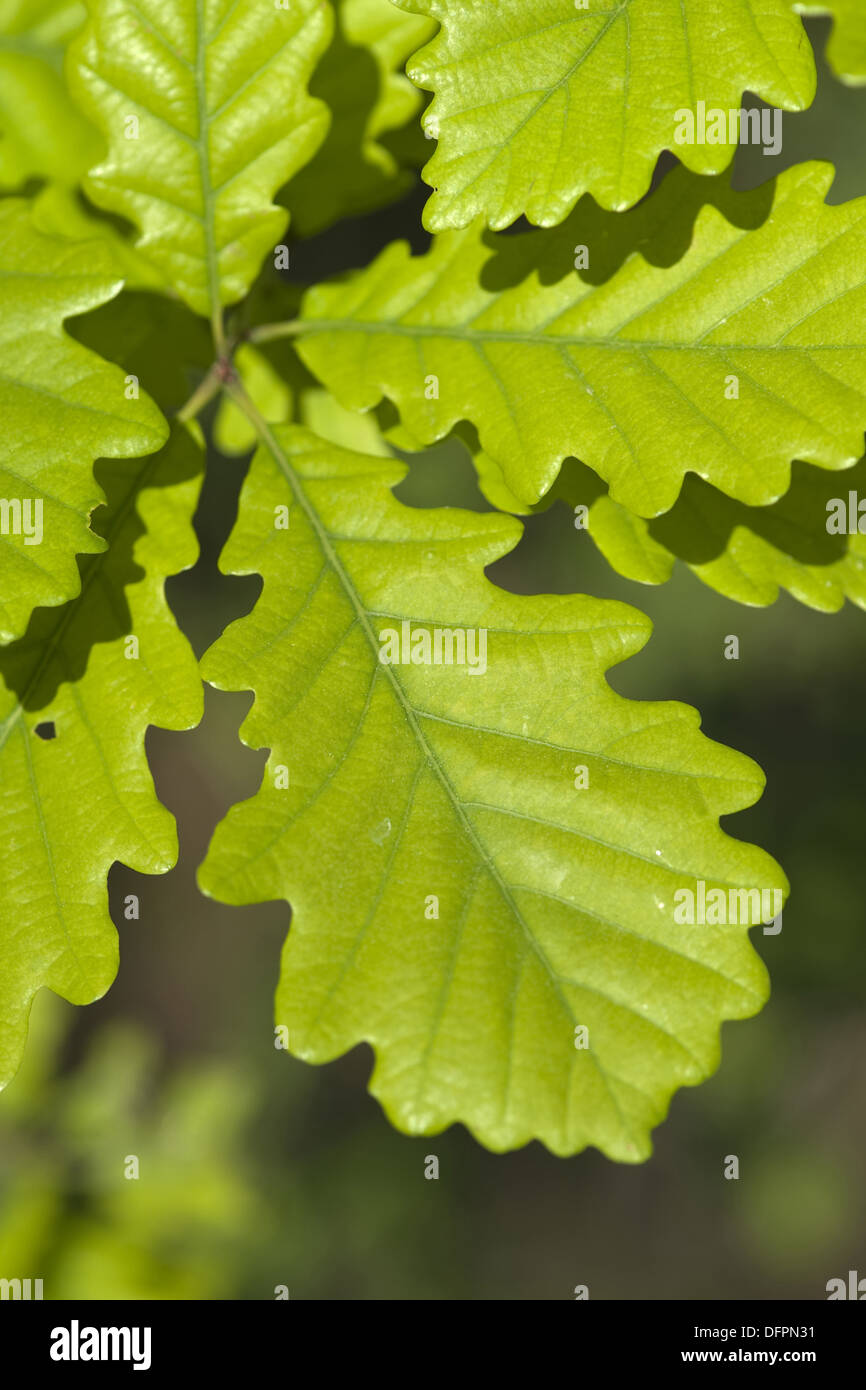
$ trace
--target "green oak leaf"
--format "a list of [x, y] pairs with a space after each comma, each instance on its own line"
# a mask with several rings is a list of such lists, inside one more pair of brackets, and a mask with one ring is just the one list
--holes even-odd
[[843, 498], [847, 515], [849, 490], [866, 486], [866, 468], [862, 463], [839, 478], [801, 463], [795, 465], [790, 490], [772, 507], [750, 508], [723, 496], [698, 479], [689, 479], [673, 511], [648, 523], [638, 519], [607, 518], [598, 524], [593, 538], [614, 566], [620, 569], [621, 529], [625, 524], [636, 536], [646, 526], [650, 541], [680, 558], [706, 585], [742, 603], [763, 606], [774, 603], [781, 588], [809, 607], [826, 612], [837, 612], [847, 599], [866, 609], [866, 535], [828, 533], [828, 505]]
[[802, 15], [831, 15], [835, 21], [827, 47], [827, 59], [832, 70], [841, 80], [850, 85], [861, 85], [866, 83], [866, 9], [861, 0], [796, 0], [795, 9]]
[[327, 131], [328, 115], [325, 106], [308, 95], [306, 83], [331, 34], [332, 14], [322, 0], [294, 0], [285, 8], [255, 0], [182, 0], [169, 6], [158, 0], [89, 0], [90, 22], [69, 51], [68, 74], [73, 93], [109, 141], [109, 156], [86, 177], [85, 189], [97, 205], [123, 215], [141, 229], [138, 247], [196, 312], [210, 317], [248, 291], [262, 260], [284, 232], [288, 216], [272, 202], [277, 191], [315, 152]]
[[32, 997], [44, 985], [74, 1003], [87, 1004], [105, 993], [116, 973], [118, 945], [108, 910], [107, 872], [116, 859], [143, 873], [164, 873], [174, 865], [177, 845], [173, 818], [155, 795], [145, 753], [147, 726], [188, 729], [201, 719], [201, 687], [192, 650], [176, 626], [163, 594], [165, 578], [194, 563], [198, 550], [191, 524], [200, 484], [201, 448], [183, 427], [176, 427], [166, 448], [145, 460], [101, 466], [108, 504], [96, 519], [108, 545], [102, 554], [82, 558], [80, 595], [63, 607], [36, 610], [24, 638], [0, 651], [0, 1087], [15, 1073], [23, 1049]]
[[[840, 476], [796, 462], [789, 491], [771, 507], [748, 507], [725, 496], [696, 477], [688, 477], [673, 510], [649, 522], [612, 500], [600, 479], [590, 470], [570, 459], [549, 493], [533, 510], [540, 510], [560, 499], [574, 512], [577, 532], [585, 530], [613, 568], [626, 578], [653, 586], [668, 581], [678, 558], [706, 585], [727, 597], [747, 605], [766, 606], [775, 602], [782, 589], [806, 605], [822, 612], [837, 612], [847, 600], [866, 609], [866, 518], [858, 515], [859, 498], [866, 498], [866, 459]], [[497, 464], [478, 451], [473, 454], [482, 493], [496, 508], [519, 515], [528, 510], [508, 492]], [[846, 531], [837, 534], [839, 511], [844, 512]]]
[[388, 458], [393, 458], [392, 452], [372, 417], [345, 410], [328, 392], [313, 387], [304, 390], [299, 399], [298, 421], [320, 438], [352, 451]]
[[207, 325], [177, 300], [149, 291], [125, 290], [120, 296], [72, 325], [75, 336], [89, 348], [118, 362], [125, 372], [134, 375], [148, 395], [156, 401], [167, 417], [176, 414], [200, 383], [213, 361], [213, 346]]
[[[427, 254], [413, 258], [404, 242], [391, 244], [365, 272], [308, 291], [299, 321], [288, 325], [306, 365], [347, 407], [367, 411], [385, 397], [395, 404], [408, 430], [426, 446], [464, 419], [476, 426], [482, 447], [500, 466], [511, 493], [532, 504], [551, 487], [564, 457], [577, 456], [608, 482], [612, 498], [647, 518], [671, 508], [689, 471], [751, 506], [772, 503], [787, 490], [794, 457], [831, 469], [849, 467], [861, 456], [866, 419], [866, 199], [829, 207], [824, 201], [833, 167], [810, 162], [749, 193], [732, 193], [725, 179], [711, 183], [676, 168], [653, 197], [629, 214], [608, 214], [586, 199], [561, 228], [498, 238], [479, 226], [441, 235]], [[575, 271], [576, 251], [589, 250], [589, 271]]]
[[63, 57], [67, 44], [84, 22], [85, 6], [77, 0], [0, 0], [0, 188], [16, 189], [32, 178], [48, 179], [68, 186], [74, 185], [100, 153], [101, 142], [97, 132], [74, 105], [63, 80]]
[[122, 457], [153, 452], [165, 442], [168, 427], [156, 407], [125, 378], [123, 372], [73, 341], [63, 328], [65, 318], [99, 307], [119, 292], [122, 281], [109, 250], [100, 243], [78, 242], [41, 234], [32, 225], [27, 202], [13, 198], [0, 203], [0, 416], [4, 422], [0, 454], [0, 643], [21, 636], [34, 607], [62, 603], [78, 592], [79, 578], [74, 555], [99, 551], [104, 543], [91, 531], [87, 518], [104, 497], [92, 473], [98, 457]]
[[491, 228], [505, 228], [523, 214], [538, 226], [559, 224], [583, 193], [590, 192], [603, 207], [619, 211], [632, 205], [647, 192], [659, 153], [670, 148], [696, 174], [717, 174], [728, 165], [736, 147], [726, 137], [723, 144], [676, 144], [677, 113], [704, 103], [707, 110], [739, 111], [745, 89], [786, 110], [802, 110], [813, 101], [816, 83], [814, 57], [801, 22], [787, 0], [589, 0], [585, 9], [563, 0], [394, 0], [401, 8], [438, 20], [441, 32], [408, 66], [411, 80], [435, 93], [424, 122], [439, 144], [423, 175], [434, 190], [424, 217], [430, 231], [465, 226], [481, 215]]
[[117, 226], [114, 221], [97, 213], [83, 198], [80, 193], [61, 184], [47, 184], [34, 196], [31, 209], [32, 221], [37, 230], [54, 237], [63, 237], [78, 241], [100, 239], [107, 243], [123, 279], [124, 286], [131, 289], [166, 289], [158, 271], [140, 254]]
[[[720, 1022], [753, 1014], [766, 998], [766, 973], [742, 926], [683, 927], [673, 920], [674, 894], [697, 883], [785, 890], [782, 872], [761, 850], [725, 836], [717, 819], [757, 800], [762, 774], [750, 760], [704, 737], [695, 711], [681, 704], [630, 701], [612, 691], [604, 672], [645, 645], [650, 621], [626, 605], [579, 596], [520, 597], [498, 590], [483, 569], [514, 547], [522, 527], [504, 515], [406, 508], [389, 490], [407, 471], [399, 463], [341, 449], [294, 425], [267, 430], [244, 486], [236, 528], [221, 562], [227, 573], [263, 575], [263, 593], [251, 614], [231, 625], [203, 659], [204, 678], [224, 690], [254, 689], [255, 700], [242, 732], [246, 744], [271, 749], [261, 789], [221, 822], [199, 876], [203, 891], [232, 904], [287, 898], [294, 909], [275, 1010], [295, 1056], [324, 1063], [365, 1040], [377, 1053], [371, 1088], [399, 1129], [428, 1134], [459, 1120], [496, 1151], [538, 1138], [559, 1155], [593, 1144], [623, 1162], [643, 1160], [674, 1089], [702, 1081], [718, 1064]], [[380, 633], [407, 622], [420, 631], [470, 629], [487, 633], [487, 667], [382, 664]], [[584, 766], [590, 785], [576, 790], [576, 767]], [[578, 1048], [576, 1028], [588, 1027], [588, 1048]]]
[[397, 199], [410, 188], [416, 177], [384, 142], [418, 116], [422, 103], [421, 96], [402, 73], [408, 58], [432, 36], [435, 26], [425, 18], [400, 12], [387, 0], [336, 0], [336, 32], [311, 82], [311, 94], [325, 101], [333, 115], [328, 136], [313, 160], [296, 175], [281, 201], [290, 209], [293, 230], [300, 236], [310, 236], [349, 216], [368, 212]]

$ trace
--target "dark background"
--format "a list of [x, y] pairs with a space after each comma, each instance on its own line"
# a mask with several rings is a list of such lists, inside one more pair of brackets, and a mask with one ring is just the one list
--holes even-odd
[[[709, 1083], [678, 1092], [649, 1162], [635, 1168], [613, 1164], [593, 1150], [563, 1161], [536, 1144], [504, 1157], [487, 1153], [460, 1126], [434, 1138], [409, 1139], [393, 1131], [365, 1089], [372, 1057], [364, 1046], [331, 1065], [314, 1069], [273, 1049], [272, 997], [290, 912], [285, 903], [235, 910], [202, 898], [194, 879], [214, 826], [230, 804], [256, 790], [265, 756], [242, 748], [236, 734], [251, 697], [208, 693], [206, 719], [192, 734], [151, 731], [147, 742], [159, 794], [179, 819], [180, 865], [162, 880], [112, 869], [109, 889], [121, 940], [120, 976], [104, 1000], [83, 1011], [40, 996], [24, 1067], [0, 1105], [0, 1239], [4, 1271], [42, 1277], [53, 1298], [273, 1298], [276, 1285], [288, 1285], [292, 1299], [566, 1299], [583, 1283], [595, 1299], [824, 1298], [827, 1279], [866, 1268], [864, 893], [866, 615], [848, 605], [839, 615], [818, 615], [784, 595], [770, 609], [741, 608], [710, 591], [679, 564], [670, 584], [651, 590], [617, 578], [558, 504], [530, 521], [519, 549], [492, 572], [499, 583], [526, 592], [579, 591], [631, 601], [652, 616], [656, 632], [645, 651], [611, 673], [611, 684], [634, 698], [675, 698], [698, 706], [706, 734], [752, 755], [766, 771], [768, 788], [759, 806], [725, 821], [728, 832], [763, 845], [783, 864], [793, 887], [780, 936], [753, 935], [774, 980], [772, 1000], [756, 1019], [724, 1026], [722, 1066]], [[832, 202], [866, 194], [866, 92], [836, 83], [822, 65], [819, 97], [809, 113], [784, 116], [784, 153], [772, 161], [747, 148], [738, 154], [737, 183], [749, 187], [808, 157], [833, 160], [838, 171]], [[169, 582], [171, 604], [199, 652], [255, 600], [259, 581], [222, 578], [215, 569], [246, 464], [213, 456], [198, 518], [203, 555], [195, 570]], [[396, 235], [423, 247], [421, 187], [401, 204], [293, 247], [293, 276], [305, 282], [361, 264]], [[482, 505], [465, 455], [446, 446], [415, 462], [400, 495], [415, 505]], [[126, 923], [120, 909], [127, 891], [140, 895], [141, 920]], [[125, 1155], [139, 1155], [142, 1180], [123, 1180]], [[724, 637], [739, 635], [740, 661], [723, 660]], [[439, 1182], [424, 1180], [424, 1158], [437, 1154]], [[729, 1153], [740, 1159], [739, 1181], [722, 1177]], [[809, 26], [822, 53], [827, 24]]]

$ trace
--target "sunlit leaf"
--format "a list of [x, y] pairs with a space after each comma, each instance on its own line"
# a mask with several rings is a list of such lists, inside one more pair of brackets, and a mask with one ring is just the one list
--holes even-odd
[[125, 215], [141, 229], [139, 248], [194, 310], [206, 316], [248, 291], [262, 260], [282, 235], [288, 217], [272, 201], [277, 191], [315, 152], [328, 130], [328, 110], [306, 92], [309, 77], [330, 36], [331, 9], [319, 0], [294, 0], [285, 8], [255, 0], [182, 0], [169, 6], [158, 0], [88, 0], [91, 19], [70, 50], [68, 72], [73, 92], [108, 140], [109, 156], [88, 175], [85, 188], [97, 205]]
[[[403, 9], [440, 21], [441, 33], [409, 64], [409, 75], [420, 86], [436, 93], [425, 120], [439, 147], [423, 174], [434, 190], [424, 218], [431, 231], [464, 226], [480, 215], [493, 228], [507, 227], [522, 214], [543, 227], [561, 222], [585, 191], [608, 209], [631, 207], [648, 189], [658, 154], [672, 148], [689, 169], [701, 174], [719, 174], [731, 160], [738, 135], [737, 121], [732, 135], [728, 112], [739, 111], [746, 89], [788, 111], [809, 106], [815, 93], [815, 61], [801, 22], [786, 0], [589, 0], [582, 5], [566, 0], [395, 0]], [[706, 110], [726, 113], [721, 143], [677, 143], [678, 112], [697, 112], [700, 101]]]
[[[866, 406], [866, 199], [829, 207], [823, 200], [833, 175], [830, 166], [805, 163], [750, 193], [732, 193], [723, 179], [711, 183], [676, 169], [649, 200], [629, 214], [604, 214], [588, 199], [555, 231], [498, 237], [477, 227], [440, 236], [428, 254], [412, 258], [404, 242], [390, 245], [368, 270], [308, 292], [299, 324], [292, 324], [305, 365], [348, 407], [365, 411], [390, 398], [412, 434], [426, 445], [444, 436], [461, 420], [470, 420], [514, 495], [530, 505], [549, 489], [564, 457], [579, 457], [609, 484], [612, 498], [647, 518], [671, 508], [689, 471], [749, 505], [765, 505], [785, 494], [794, 457], [831, 469], [847, 468], [862, 456]], [[575, 250], [588, 252], [589, 269], [575, 270]]]
[[[751, 761], [701, 735], [696, 712], [684, 705], [633, 702], [613, 693], [604, 671], [642, 648], [651, 626], [634, 608], [580, 596], [518, 597], [495, 588], [483, 569], [514, 546], [522, 529], [511, 517], [446, 510], [411, 510], [389, 491], [405, 472], [401, 464], [345, 451], [291, 425], [270, 430], [244, 485], [237, 526], [221, 562], [227, 573], [263, 575], [263, 592], [252, 613], [231, 625], [204, 659], [204, 677], [221, 688], [255, 690], [243, 740], [270, 750], [261, 789], [220, 823], [199, 877], [205, 891], [231, 904], [288, 898], [293, 910], [275, 1013], [296, 1056], [324, 1063], [366, 1040], [377, 1054], [371, 1089], [400, 1129], [431, 1134], [461, 1120], [491, 1149], [507, 1149], [536, 1137], [562, 1155], [592, 1144], [624, 1162], [643, 1159], [674, 1088], [700, 1082], [718, 1063], [720, 1022], [756, 1012], [766, 995], [765, 972], [747, 937], [748, 912], [728, 926], [678, 925], [674, 895], [703, 881], [716, 889], [785, 889], [782, 873], [762, 851], [724, 835], [717, 819], [757, 800], [763, 777]], [[435, 650], [434, 633], [462, 633], [466, 664], [384, 664], [382, 634], [406, 626]]]

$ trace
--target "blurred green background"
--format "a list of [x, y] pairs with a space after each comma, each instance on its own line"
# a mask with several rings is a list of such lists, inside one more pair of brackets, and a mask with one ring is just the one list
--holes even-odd
[[[757, 758], [768, 778], [760, 805], [726, 821], [728, 832], [760, 843], [780, 860], [793, 884], [780, 935], [753, 937], [773, 976], [773, 998], [757, 1019], [724, 1026], [722, 1068], [707, 1084], [677, 1093], [650, 1162], [638, 1167], [615, 1166], [593, 1151], [561, 1161], [536, 1144], [504, 1157], [486, 1153], [459, 1126], [434, 1138], [410, 1139], [393, 1131], [365, 1089], [372, 1057], [365, 1047], [322, 1069], [309, 1067], [274, 1049], [271, 1001], [290, 913], [286, 903], [234, 910], [201, 898], [194, 878], [214, 825], [232, 802], [256, 790], [265, 756], [242, 748], [236, 732], [251, 697], [208, 694], [206, 719], [191, 735], [150, 731], [148, 745], [159, 794], [179, 819], [180, 862], [166, 878], [143, 878], [115, 865], [109, 889], [121, 940], [120, 976], [105, 1000], [79, 1011], [44, 994], [37, 1000], [25, 1064], [0, 1101], [0, 1276], [43, 1278], [46, 1298], [269, 1299], [284, 1285], [294, 1299], [567, 1299], [583, 1283], [595, 1299], [825, 1298], [826, 1280], [866, 1266], [866, 1080], [866, 974], [864, 970], [866, 614], [849, 607], [835, 617], [813, 613], [784, 596], [769, 610], [743, 609], [714, 594], [681, 567], [662, 589], [642, 588], [615, 577], [561, 504], [530, 520], [520, 547], [490, 573], [501, 584], [524, 592], [579, 591], [631, 601], [652, 615], [656, 633], [643, 653], [611, 673], [611, 684], [630, 697], [682, 699], [700, 708], [706, 733]], [[738, 155], [737, 182], [749, 187], [808, 157], [830, 159], [838, 166], [833, 202], [866, 193], [866, 89], [846, 89], [822, 65], [820, 93], [811, 112], [784, 118], [784, 153], [772, 161], [749, 149]], [[244, 464], [212, 456], [198, 520], [203, 550], [197, 569], [169, 583], [172, 605], [199, 652], [255, 599], [259, 581], [220, 578], [215, 559], [231, 525]], [[293, 275], [306, 282], [365, 261], [396, 234], [420, 245], [421, 189], [398, 207], [342, 227], [293, 249]], [[414, 462], [400, 495], [415, 505], [483, 506], [465, 454], [445, 445]], [[140, 921], [123, 920], [123, 898], [132, 891], [141, 899]], [[740, 661], [723, 660], [724, 637], [739, 635]], [[740, 1180], [724, 1180], [725, 1156], [739, 1156]], [[439, 1157], [439, 1181], [423, 1177], [427, 1154]], [[829, 26], [816, 21], [809, 28], [821, 53]], [[139, 1160], [139, 1180], [123, 1177], [131, 1155]]]

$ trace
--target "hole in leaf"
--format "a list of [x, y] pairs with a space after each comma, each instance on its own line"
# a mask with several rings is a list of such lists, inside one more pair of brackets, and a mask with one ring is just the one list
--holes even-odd
[[49, 720], [40, 722], [34, 729], [34, 733], [43, 740], [50, 740], [56, 738], [56, 728], [54, 722]]

